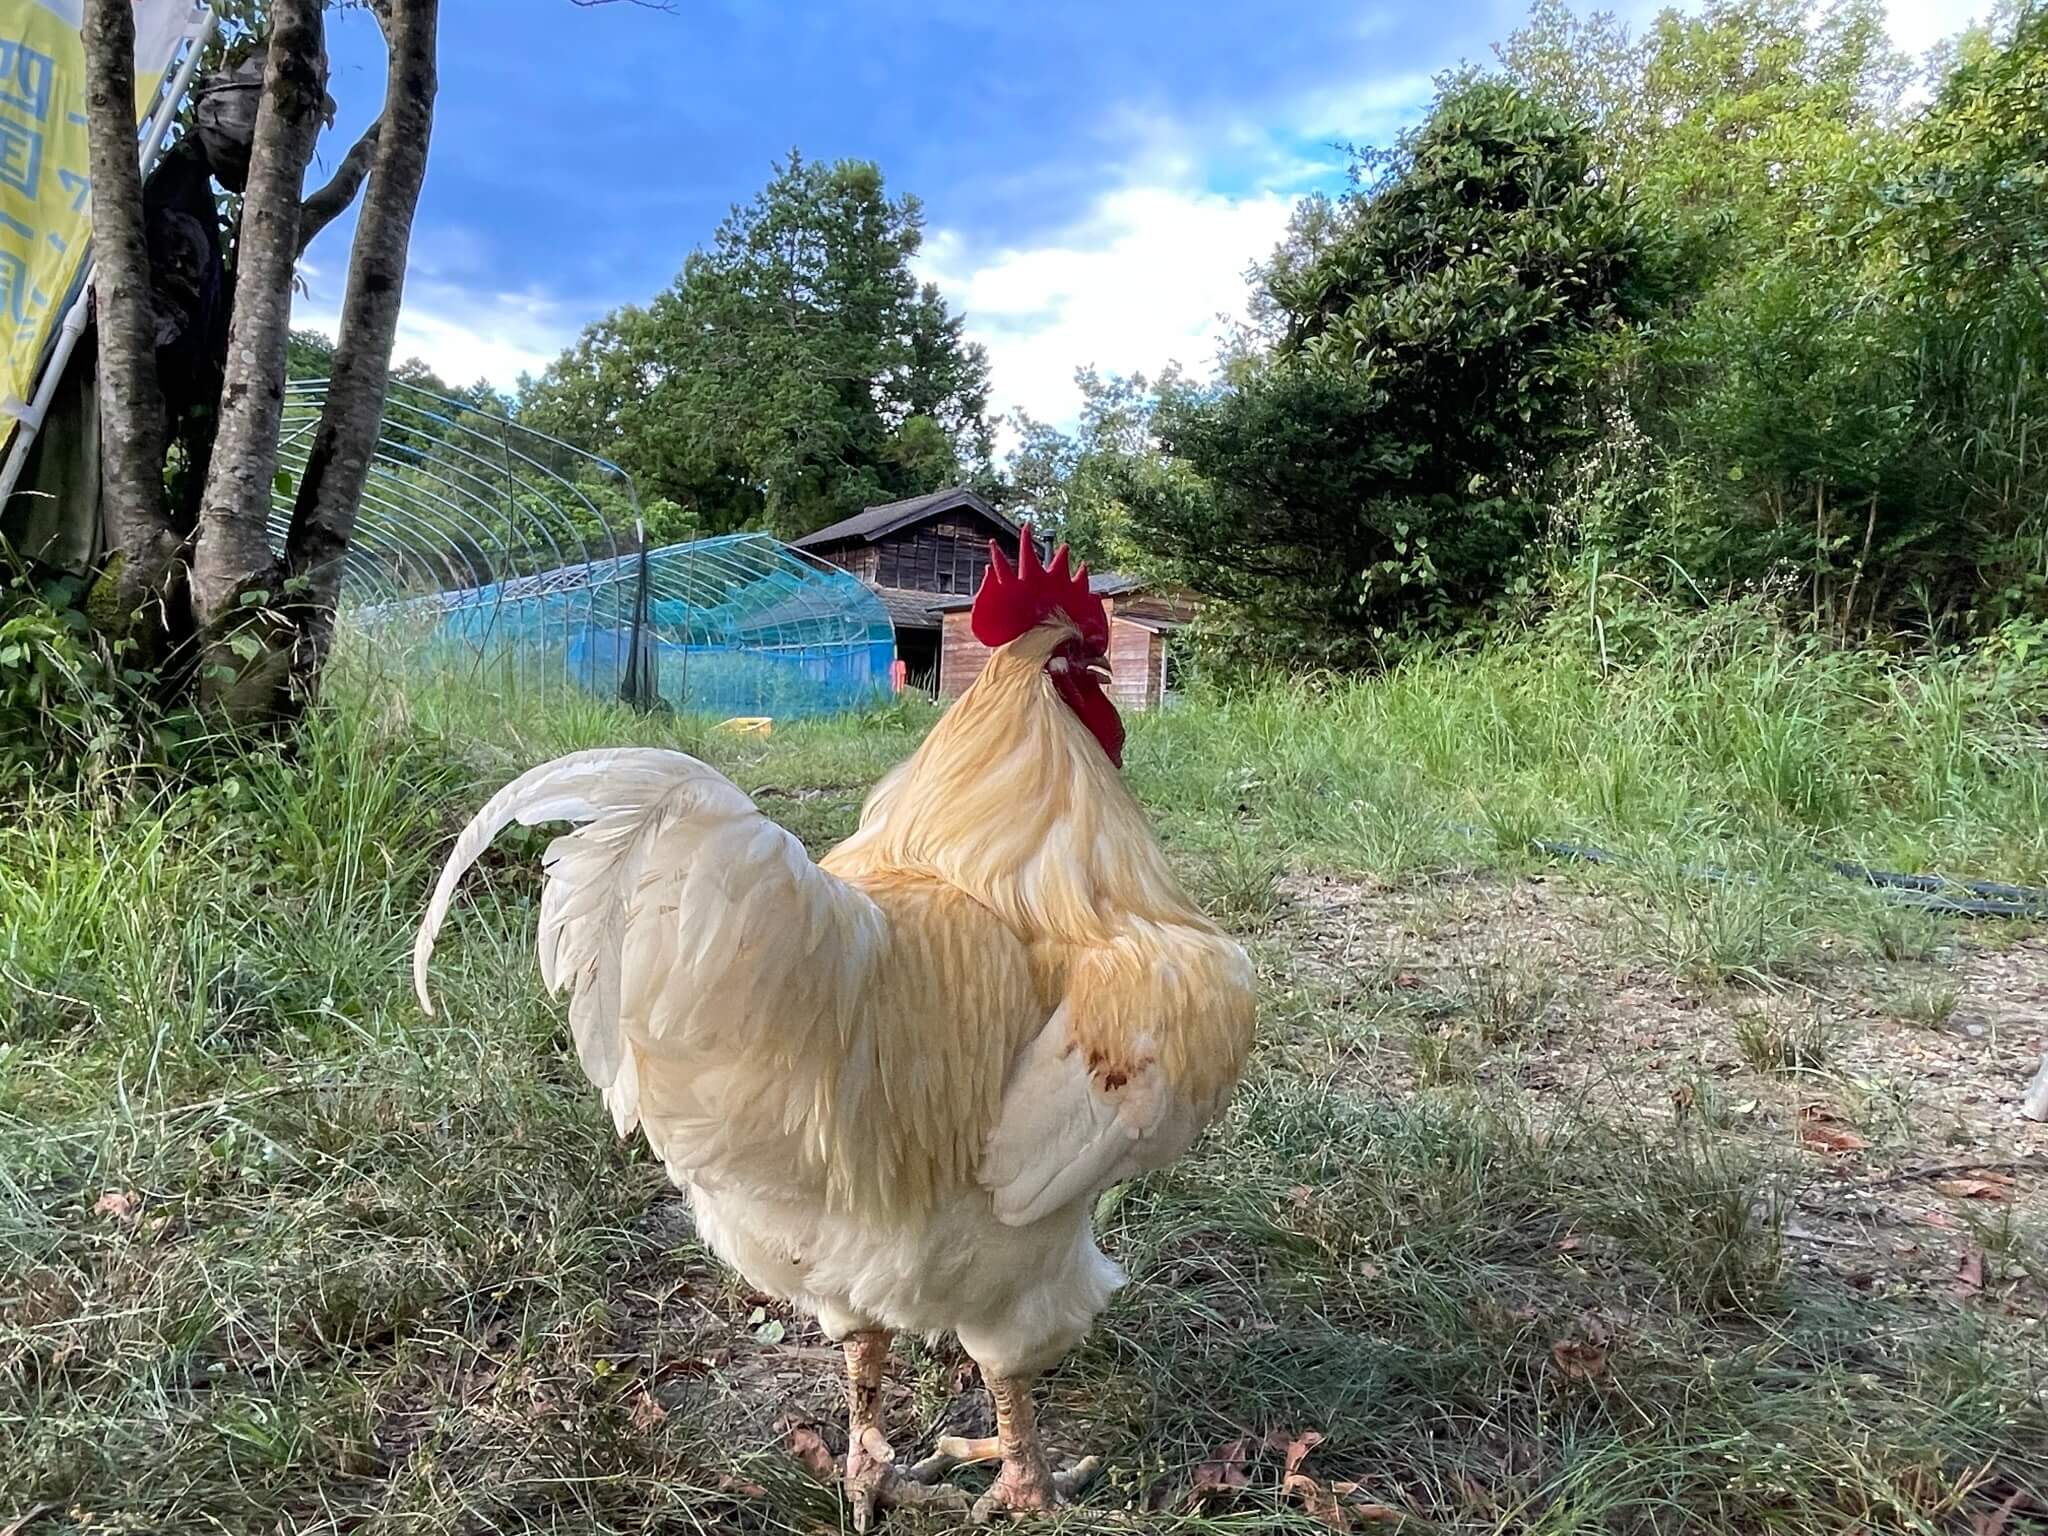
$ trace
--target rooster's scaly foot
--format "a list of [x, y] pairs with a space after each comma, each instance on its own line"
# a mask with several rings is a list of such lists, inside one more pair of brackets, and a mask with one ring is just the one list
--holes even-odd
[[856, 1438], [848, 1452], [844, 1481], [856, 1532], [870, 1531], [877, 1510], [916, 1505], [945, 1508], [959, 1512], [969, 1509], [969, 1497], [961, 1490], [942, 1484], [931, 1486], [917, 1475], [923, 1466], [907, 1474], [895, 1467], [895, 1453], [877, 1429], [870, 1428]]
[[1042, 1471], [1035, 1475], [1016, 1462], [1007, 1463], [993, 1486], [973, 1507], [971, 1518], [977, 1524], [988, 1524], [998, 1516], [1014, 1517], [1058, 1508], [1088, 1488], [1101, 1473], [1101, 1458], [1089, 1455], [1056, 1471]]

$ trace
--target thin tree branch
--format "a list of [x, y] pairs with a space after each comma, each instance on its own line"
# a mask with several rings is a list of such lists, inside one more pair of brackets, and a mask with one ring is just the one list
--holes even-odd
[[302, 256], [315, 238], [353, 202], [368, 173], [382, 124], [380, 118], [369, 126], [347, 153], [328, 182], [304, 199], [300, 211], [297, 255]]
[[307, 585], [294, 671], [306, 687], [315, 684], [332, 638], [334, 608], [382, 417], [405, 276], [412, 225], [424, 177], [437, 87], [436, 48], [439, 0], [384, 0], [377, 10], [389, 53], [387, 97], [354, 240], [327, 395], [299, 485], [287, 547], [288, 570]]
[[103, 414], [101, 437], [107, 522], [113, 546], [123, 558], [120, 591], [124, 617], [145, 599], [164, 592], [183, 544], [170, 520], [164, 496], [165, 404], [156, 368], [141, 176], [137, 155], [134, 63], [135, 31], [131, 0], [89, 0], [82, 22], [86, 68], [89, 167], [92, 189], [98, 375]]
[[202, 501], [191, 583], [200, 624], [211, 627], [235, 612], [243, 592], [266, 584], [275, 567], [267, 529], [282, 413], [290, 303], [304, 175], [322, 122], [325, 100], [324, 35], [321, 0], [274, 0], [262, 99], [255, 124], [237, 254], [237, 269], [217, 436]]
[[1866, 1190], [1884, 1189], [1914, 1182], [1945, 1178], [1953, 1175], [1972, 1172], [2008, 1174], [2048, 1170], [2048, 1157], [2023, 1157], [2014, 1159], [1996, 1160], [1981, 1159], [1953, 1162], [1907, 1170], [1883, 1177], [1864, 1181], [1854, 1187]]

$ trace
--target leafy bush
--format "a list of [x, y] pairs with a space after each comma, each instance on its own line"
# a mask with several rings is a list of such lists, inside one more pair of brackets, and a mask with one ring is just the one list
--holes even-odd
[[34, 781], [38, 783], [92, 781], [119, 767], [172, 763], [185, 757], [200, 738], [197, 720], [187, 711], [165, 711], [157, 700], [157, 675], [127, 664], [125, 641], [110, 639], [91, 614], [95, 591], [78, 577], [41, 575], [0, 548], [0, 794]]
[[1570, 529], [1667, 594], [1692, 600], [1762, 592], [1799, 620], [1837, 635], [1981, 633], [2011, 614], [2048, 611], [2048, 478], [2038, 448], [2048, 401], [2048, 14], [2035, 0], [1962, 38], [1933, 72], [1934, 101], [1916, 116], [1901, 105], [1910, 67], [1887, 45], [1881, 10], [1868, 0], [1714, 0], [1694, 16], [1668, 12], [1638, 41], [1599, 17], [1581, 23], [1550, 3], [1500, 53], [1512, 77], [1548, 100], [1590, 111], [1599, 163], [1639, 184], [1645, 205], [1673, 231], [1683, 278], [1667, 308], [1617, 352], [1605, 377], [1607, 439], [1572, 481]]
[[1916, 366], [1916, 406], [1927, 423], [1926, 485], [1940, 527], [1929, 553], [1948, 562], [1948, 606], [1976, 628], [2022, 613], [2048, 617], [2048, 473], [2041, 440], [2048, 423], [2048, 8], [2033, 2], [2020, 12], [2006, 47], [1978, 46], [1952, 74], [1915, 133], [1908, 175], [1876, 223], [1898, 274], [1890, 296], [1910, 323], [1909, 343]]

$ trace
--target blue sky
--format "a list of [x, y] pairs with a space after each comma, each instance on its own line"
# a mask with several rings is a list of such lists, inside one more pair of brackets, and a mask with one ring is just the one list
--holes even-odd
[[[582, 10], [565, 0], [452, 0], [442, 8], [441, 88], [398, 345], [453, 379], [513, 384], [609, 309], [656, 293], [735, 202], [751, 197], [782, 152], [878, 160], [893, 191], [917, 193], [929, 218], [923, 264], [991, 353], [996, 405], [1070, 421], [1075, 367], [1150, 371], [1173, 359], [1198, 371], [1211, 361], [1222, 315], [1241, 310], [1246, 265], [1272, 248], [1298, 195], [1343, 179], [1337, 141], [1384, 142], [1426, 103], [1434, 73], [1485, 53], [1525, 12], [1521, 0], [1261, 4], [1216, 0], [1055, 0], [1034, 8], [1001, 0], [811, 0], [803, 5], [681, 0], [669, 14], [621, 4]], [[310, 179], [323, 177], [378, 108], [384, 78], [382, 42], [365, 14], [342, 14], [331, 27], [332, 91], [341, 108]], [[329, 329], [340, 298], [352, 221], [341, 221], [309, 251], [296, 321]], [[1890, 0], [1895, 35], [1916, 50], [1964, 23], [1980, 0]], [[1647, 15], [1643, 0], [1620, 0], [1621, 14]]]

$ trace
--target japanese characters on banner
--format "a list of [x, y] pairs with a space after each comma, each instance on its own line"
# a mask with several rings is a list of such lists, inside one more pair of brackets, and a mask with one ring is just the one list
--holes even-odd
[[[33, 393], [39, 361], [69, 302], [85, 259], [90, 236], [90, 190], [81, 27], [83, 0], [0, 0], [0, 343], [0, 409], [20, 416]], [[137, 123], [152, 105], [181, 42], [194, 35], [195, 8], [191, 0], [135, 0]]]

